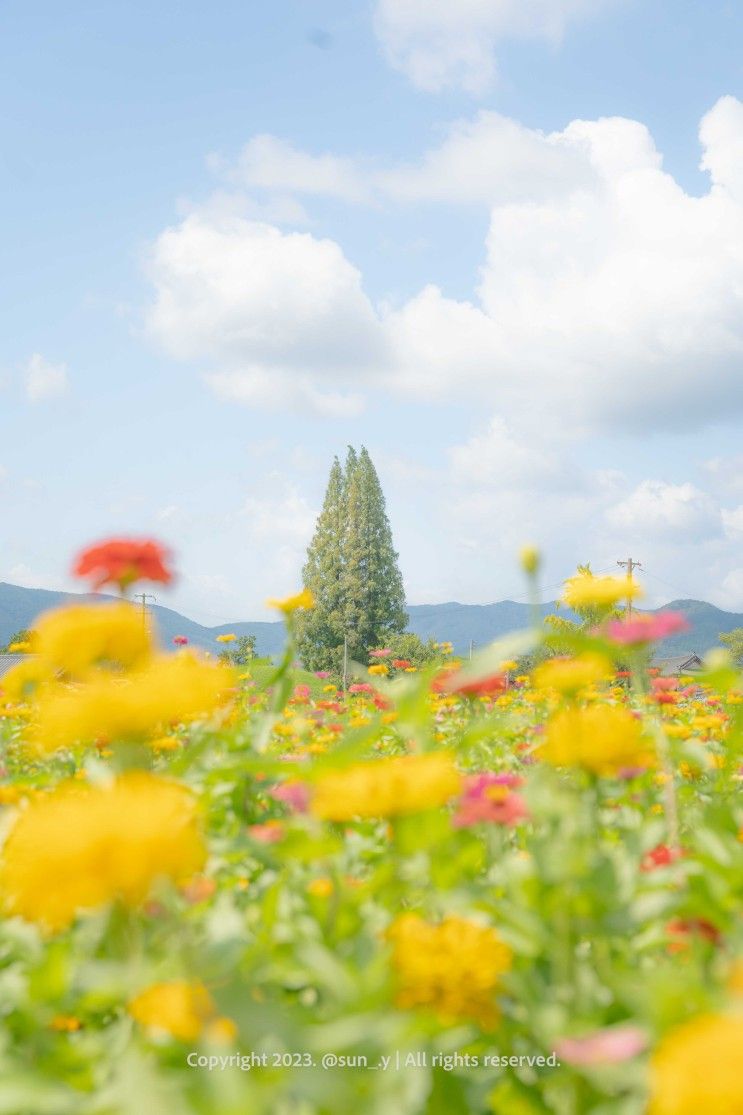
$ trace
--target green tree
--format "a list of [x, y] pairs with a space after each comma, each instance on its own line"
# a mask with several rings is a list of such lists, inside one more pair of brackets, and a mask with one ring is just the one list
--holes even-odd
[[29, 646], [33, 637], [33, 631], [26, 629], [21, 629], [10, 636], [6, 644], [0, 648], [0, 653], [9, 653], [11, 646]]
[[256, 634], [240, 636], [232, 649], [223, 651], [219, 656], [220, 660], [239, 666], [243, 666], [248, 664], [255, 658], [256, 652]]
[[329, 669], [339, 673], [346, 638], [349, 657], [363, 661], [369, 649], [383, 645], [388, 637], [404, 630], [407, 620], [403, 587], [382, 491], [376, 471], [367, 450], [363, 446], [359, 453], [349, 446], [344, 468], [334, 459], [323, 506], [308, 553], [303, 575], [304, 584], [315, 596], [316, 608], [300, 617], [298, 627], [300, 654], [309, 669]]
[[728, 632], [719, 634], [719, 639], [722, 644], [729, 649], [733, 658], [738, 665], [743, 665], [743, 628], [737, 628]]
[[343, 587], [344, 565], [344, 540], [347, 517], [347, 491], [346, 474], [335, 456], [331, 469], [323, 504], [308, 551], [303, 572], [303, 584], [312, 591], [315, 599], [315, 609], [297, 614], [298, 643], [303, 662], [308, 669], [327, 669], [338, 670], [344, 641], [344, 598]]

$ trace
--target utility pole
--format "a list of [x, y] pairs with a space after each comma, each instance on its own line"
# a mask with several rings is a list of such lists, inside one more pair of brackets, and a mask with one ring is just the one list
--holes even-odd
[[[617, 564], [621, 567], [626, 567], [627, 571], [627, 578], [630, 583], [633, 579], [633, 570], [637, 568], [643, 568], [640, 562], [634, 560], [631, 556], [625, 561], [617, 561]], [[626, 614], [628, 619], [632, 617], [632, 599], [631, 594], [627, 596]]]
[[146, 631], [147, 628], [147, 599], [155, 603], [157, 598], [154, 595], [142, 592], [143, 593], [135, 594], [134, 599], [141, 600], [142, 620], [143, 626]]
[[343, 692], [346, 693], [347, 689], [347, 677], [348, 655], [348, 636], [344, 634], [343, 668]]
[[473, 655], [473, 642], [474, 641], [470, 640], [469, 647], [469, 659], [471, 662]]

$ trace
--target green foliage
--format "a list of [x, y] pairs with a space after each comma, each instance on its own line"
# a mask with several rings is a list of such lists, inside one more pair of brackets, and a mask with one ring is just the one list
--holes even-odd
[[413, 667], [420, 668], [438, 660], [443, 659], [437, 643], [430, 638], [424, 642], [418, 635], [412, 632], [394, 633], [385, 640], [384, 646], [391, 651], [390, 659], [408, 660]]
[[344, 468], [334, 459], [322, 509], [308, 552], [303, 574], [303, 584], [313, 592], [317, 607], [297, 618], [299, 650], [307, 668], [340, 671], [346, 639], [349, 659], [363, 660], [369, 649], [385, 644], [392, 635], [403, 631], [407, 620], [403, 587], [382, 491], [376, 471], [367, 450], [363, 447], [358, 455], [350, 446]]
[[12, 634], [5, 645], [0, 648], [0, 653], [9, 653], [12, 646], [19, 644], [28, 644], [32, 637], [32, 632], [27, 629], [22, 629]]
[[729, 650], [734, 660], [737, 664], [743, 665], [743, 627], [732, 630], [729, 632], [720, 634], [719, 639], [722, 644]]
[[219, 656], [221, 660], [232, 663], [237, 666], [243, 666], [252, 662], [256, 655], [256, 634], [242, 635], [237, 640], [235, 646], [231, 649], [223, 652]]

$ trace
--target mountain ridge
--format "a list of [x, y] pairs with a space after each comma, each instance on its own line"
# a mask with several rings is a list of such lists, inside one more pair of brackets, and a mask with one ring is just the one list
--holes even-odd
[[[456, 601], [408, 606], [409, 629], [424, 639], [431, 638], [452, 641], [456, 653], [466, 654], [471, 643], [474, 647], [482, 646], [512, 631], [526, 627], [530, 620], [530, 605], [518, 601], [505, 600], [487, 604], [462, 604]], [[214, 650], [216, 635], [234, 631], [237, 636], [255, 634], [257, 652], [262, 655], [272, 655], [280, 652], [285, 641], [282, 621], [241, 621], [213, 626], [203, 625], [164, 605], [155, 605], [148, 609], [155, 617], [161, 643], [168, 648], [176, 635], [185, 636], [193, 646]], [[719, 634], [743, 626], [743, 614], [726, 611], [704, 601], [688, 599], [672, 601], [648, 612], [681, 611], [687, 616], [692, 630], [668, 638], [659, 645], [660, 656], [695, 652], [701, 654], [719, 644]], [[41, 611], [67, 603], [114, 599], [104, 594], [87, 594], [28, 588], [0, 581], [0, 645], [4, 645], [15, 631], [32, 626]], [[539, 605], [543, 615], [558, 613], [568, 617], [572, 614], [552, 601]]]

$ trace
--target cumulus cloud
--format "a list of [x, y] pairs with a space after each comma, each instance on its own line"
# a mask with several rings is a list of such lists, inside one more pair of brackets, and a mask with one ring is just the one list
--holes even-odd
[[328, 153], [317, 156], [300, 150], [289, 143], [270, 134], [261, 134], [252, 138], [244, 147], [235, 164], [231, 165], [214, 156], [210, 161], [213, 169], [230, 179], [243, 185], [288, 193], [301, 193], [323, 195], [351, 202], [368, 200], [369, 190], [364, 175], [353, 159], [341, 157]]
[[432, 92], [457, 85], [474, 94], [482, 93], [491, 85], [496, 71], [495, 50], [502, 40], [512, 38], [543, 38], [558, 42], [570, 22], [596, 14], [606, 6], [605, 0], [377, 0], [374, 15], [375, 30], [390, 63], [405, 74], [418, 88]]
[[43, 402], [60, 396], [66, 393], [69, 387], [66, 363], [53, 364], [38, 353], [34, 353], [27, 362], [24, 372], [24, 381], [26, 396], [31, 403]]
[[607, 511], [606, 518], [610, 526], [619, 529], [628, 540], [644, 540], [677, 543], [710, 538], [720, 534], [722, 529], [722, 517], [720, 508], [709, 494], [702, 491], [690, 483], [674, 484], [658, 480], [644, 480], [626, 498]]
[[[373, 305], [363, 290], [361, 275], [337, 243], [229, 214], [196, 212], [157, 238], [150, 265], [157, 296], [149, 318], [150, 330], [175, 357], [206, 362], [213, 388], [224, 397], [254, 405], [288, 404], [343, 417], [359, 411], [365, 391], [496, 405], [500, 415], [560, 413], [575, 435], [603, 430], [692, 429], [743, 413], [743, 212], [737, 154], [743, 138], [743, 104], [725, 97], [702, 120], [703, 162], [715, 181], [702, 197], [689, 196], [665, 170], [649, 131], [639, 122], [618, 118], [574, 122], [550, 136], [486, 116], [456, 131], [406, 179], [401, 170], [395, 188], [400, 196], [465, 197], [467, 160], [486, 166], [485, 150], [492, 145], [491, 168], [477, 179], [468, 197], [493, 195], [485, 256], [471, 300], [454, 299], [432, 284], [400, 306]], [[452, 166], [450, 177], [439, 173], [437, 158]], [[550, 174], [554, 157], [561, 172]]]
[[150, 272], [157, 294], [147, 320], [151, 334], [176, 358], [208, 362], [213, 368], [209, 381], [220, 395], [256, 404], [283, 406], [290, 402], [331, 413], [359, 408], [352, 389], [356, 379], [387, 361], [384, 339], [372, 306], [362, 290], [360, 275], [333, 241], [317, 239], [305, 233], [284, 233], [272, 226], [232, 215], [220, 216], [192, 213], [178, 226], [161, 233], [151, 253]]

